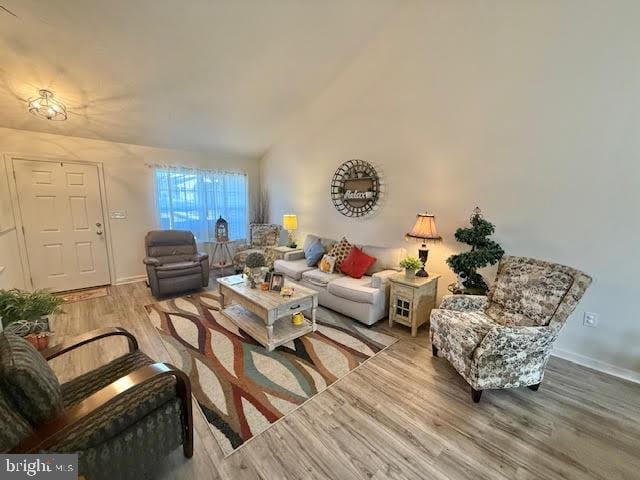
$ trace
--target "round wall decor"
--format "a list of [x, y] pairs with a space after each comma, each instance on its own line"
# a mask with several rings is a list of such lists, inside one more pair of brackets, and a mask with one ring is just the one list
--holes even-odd
[[374, 167], [369, 163], [365, 161], [357, 159], [353, 159], [345, 162], [337, 169], [331, 182], [331, 198], [337, 210], [342, 214], [349, 217], [361, 217], [373, 212], [380, 197], [380, 179]]

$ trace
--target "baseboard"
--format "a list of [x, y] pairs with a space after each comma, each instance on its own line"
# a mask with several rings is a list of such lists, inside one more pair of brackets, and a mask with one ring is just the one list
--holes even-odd
[[640, 383], [640, 372], [615, 366], [595, 359], [571, 352], [555, 348], [554, 348], [551, 355], [595, 370], [637, 383]]
[[144, 281], [147, 279], [146, 275], [136, 275], [138, 276], [133, 276], [117, 278], [115, 282], [114, 281], [114, 285], [120, 285], [139, 282]]

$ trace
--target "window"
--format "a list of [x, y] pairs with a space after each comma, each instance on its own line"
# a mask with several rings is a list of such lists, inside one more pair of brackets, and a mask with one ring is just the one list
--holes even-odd
[[247, 235], [248, 211], [247, 178], [245, 174], [214, 171], [209, 171], [181, 168], [156, 168], [155, 179], [157, 209], [161, 228], [170, 229], [190, 230], [199, 242], [215, 241], [215, 223], [221, 215], [229, 224], [229, 234], [230, 240], [246, 239]]

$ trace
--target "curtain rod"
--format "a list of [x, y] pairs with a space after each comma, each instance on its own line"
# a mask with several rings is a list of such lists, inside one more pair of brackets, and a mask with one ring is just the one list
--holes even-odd
[[221, 173], [238, 174], [242, 175], [247, 176], [246, 172], [239, 170], [212, 169], [210, 169], [200, 167], [196, 167], [181, 165], [163, 164], [157, 163], [153, 163], [145, 162], [145, 166], [151, 169], [152, 168], [178, 169], [187, 170]]

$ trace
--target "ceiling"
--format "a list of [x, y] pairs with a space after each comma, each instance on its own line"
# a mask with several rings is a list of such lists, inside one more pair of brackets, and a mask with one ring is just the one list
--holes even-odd
[[[184, 0], [0, 0], [0, 4], [16, 16], [0, 9], [0, 127], [5, 127], [145, 145], [259, 156], [270, 146], [288, 117], [305, 106], [348, 65], [402, 0]], [[52, 122], [28, 114], [25, 100], [36, 95], [39, 88], [50, 88], [67, 107], [69, 116], [67, 122]]]

